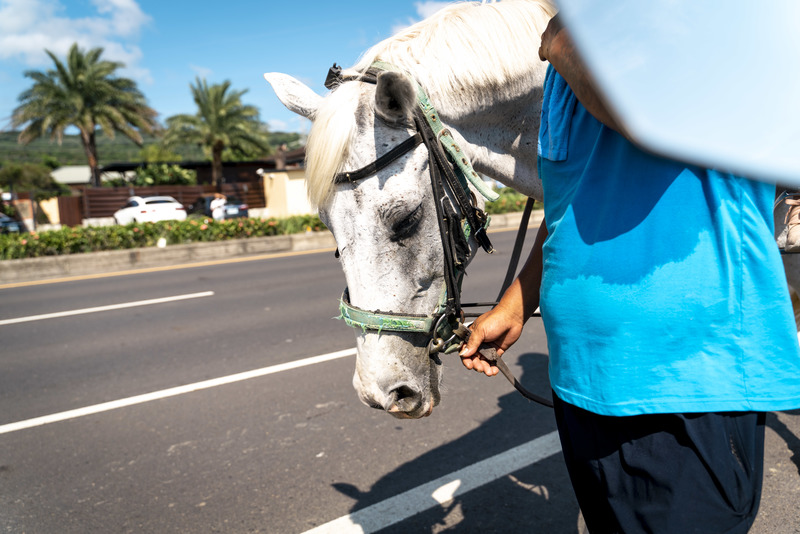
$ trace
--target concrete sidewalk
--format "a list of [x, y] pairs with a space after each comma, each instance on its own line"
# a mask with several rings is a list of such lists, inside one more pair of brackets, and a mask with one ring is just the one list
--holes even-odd
[[[326, 231], [291, 235], [243, 239], [214, 242], [171, 245], [161, 248], [155, 247], [43, 257], [36, 258], [0, 261], [0, 285], [115, 272], [189, 264], [266, 254], [335, 248], [336, 244], [331, 233]], [[518, 227], [522, 216], [521, 212], [491, 216], [490, 231]], [[543, 217], [541, 209], [532, 213], [529, 226], [538, 227]]]

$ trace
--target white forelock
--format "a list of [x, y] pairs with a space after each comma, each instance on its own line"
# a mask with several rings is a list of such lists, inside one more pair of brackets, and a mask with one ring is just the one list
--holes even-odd
[[343, 163], [347, 156], [349, 147], [358, 129], [356, 115], [361, 89], [360, 84], [343, 84], [325, 98], [317, 111], [306, 145], [306, 170], [308, 197], [312, 205], [319, 206], [326, 200], [332, 190], [334, 177], [340, 172]]

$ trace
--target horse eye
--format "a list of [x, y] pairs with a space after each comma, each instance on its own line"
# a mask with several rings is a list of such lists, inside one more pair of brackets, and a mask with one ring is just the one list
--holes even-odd
[[409, 237], [415, 233], [422, 219], [423, 212], [422, 207], [422, 203], [404, 217], [398, 220], [391, 225], [392, 237], [392, 241], [397, 241]]

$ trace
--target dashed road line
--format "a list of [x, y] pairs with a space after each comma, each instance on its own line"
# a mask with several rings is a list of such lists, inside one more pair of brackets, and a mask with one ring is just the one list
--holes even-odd
[[213, 291], [202, 292], [152, 299], [109, 305], [44, 314], [10, 319], [0, 320], [0, 326], [64, 317], [94, 313], [143, 306], [158, 304], [191, 299], [207, 297], [215, 295]]

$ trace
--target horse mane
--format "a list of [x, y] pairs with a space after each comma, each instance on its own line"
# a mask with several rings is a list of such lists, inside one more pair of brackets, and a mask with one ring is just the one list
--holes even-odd
[[[450, 5], [424, 20], [405, 29], [367, 50], [348, 73], [362, 73], [376, 60], [386, 61], [413, 75], [438, 107], [449, 94], [458, 94], [461, 105], [486, 100], [487, 95], [497, 95], [496, 88], [525, 79], [539, 63], [538, 50], [525, 46], [531, 43], [538, 43], [547, 23], [557, 10], [549, 0], [504, 0], [496, 3], [462, 2]], [[341, 171], [349, 146], [358, 130], [356, 111], [359, 101], [360, 87], [356, 84], [342, 84], [327, 96], [318, 110], [310, 132], [306, 149], [306, 163], [309, 200], [315, 205], [323, 204], [333, 190], [333, 177]]]

